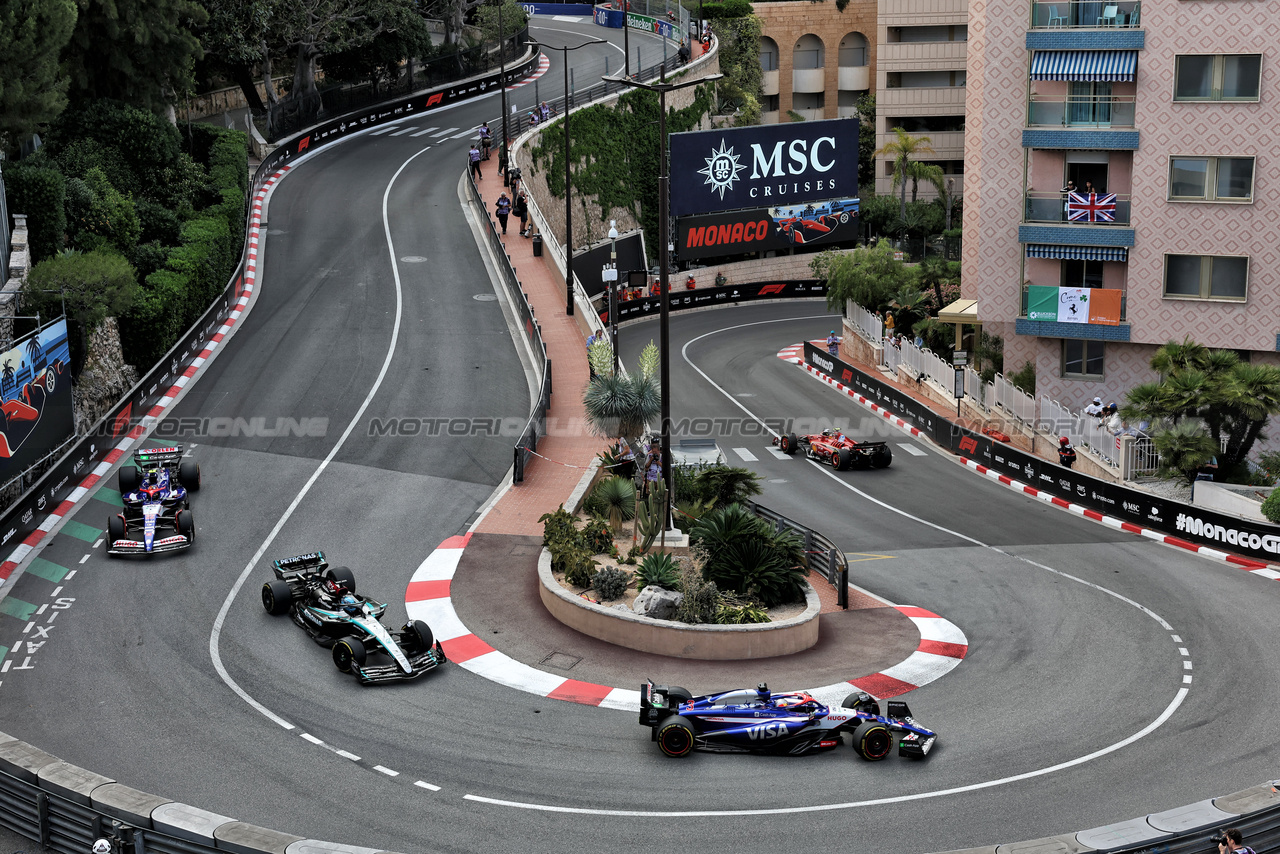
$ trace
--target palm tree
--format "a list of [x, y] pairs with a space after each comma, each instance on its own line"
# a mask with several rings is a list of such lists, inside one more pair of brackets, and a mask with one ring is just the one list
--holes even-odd
[[919, 181], [924, 180], [932, 184], [937, 188], [940, 198], [945, 194], [944, 175], [941, 167], [935, 164], [918, 161], [914, 161], [909, 164], [908, 173], [912, 181], [912, 189], [911, 200], [914, 204], [917, 200]]
[[876, 151], [877, 156], [887, 155], [894, 159], [894, 176], [892, 185], [895, 189], [901, 186], [901, 199], [900, 218], [906, 220], [906, 181], [910, 174], [910, 166], [917, 154], [925, 153], [930, 154], [935, 153], [930, 144], [931, 140], [928, 136], [917, 137], [910, 135], [902, 127], [893, 128], [895, 138]]
[[28, 341], [26, 345], [27, 354], [32, 364], [33, 374], [36, 373], [47, 364], [44, 350], [39, 341], [37, 336], [33, 336]]
[[1184, 421], [1158, 433], [1152, 441], [1160, 455], [1161, 466], [1167, 475], [1181, 474], [1189, 483], [1194, 481], [1199, 468], [1209, 461], [1216, 453], [1218, 446], [1214, 439], [1206, 433], [1199, 423]]
[[1176, 370], [1197, 367], [1203, 360], [1208, 352], [1206, 347], [1193, 341], [1188, 336], [1182, 343], [1170, 341], [1160, 347], [1152, 357], [1151, 362], [1151, 367], [1165, 377]]
[[3, 368], [0, 372], [0, 395], [7, 394], [8, 390], [14, 386], [14, 380], [15, 370], [12, 365], [11, 360], [6, 359], [3, 364]]

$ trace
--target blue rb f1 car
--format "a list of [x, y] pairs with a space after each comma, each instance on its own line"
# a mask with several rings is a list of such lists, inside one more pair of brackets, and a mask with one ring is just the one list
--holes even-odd
[[137, 450], [134, 454], [134, 465], [121, 466], [118, 476], [123, 507], [120, 513], [108, 519], [107, 556], [159, 553], [187, 549], [193, 545], [195, 529], [189, 503], [189, 494], [200, 489], [200, 468], [197, 462], [183, 459], [183, 446]]
[[719, 752], [762, 752], [791, 755], [801, 755], [837, 747], [843, 743], [843, 733], [850, 733], [854, 750], [865, 760], [876, 761], [884, 758], [891, 752], [896, 735], [899, 755], [914, 758], [925, 758], [936, 744], [937, 734], [917, 724], [905, 702], [889, 700], [885, 716], [880, 714], [879, 702], [864, 692], [855, 692], [844, 699], [840, 708], [830, 708], [804, 692], [772, 693], [763, 682], [755, 689], [744, 689], [697, 697], [677, 686], [654, 685], [651, 681], [641, 686], [640, 724], [651, 728], [651, 737], [668, 757], [685, 757], [696, 748]]

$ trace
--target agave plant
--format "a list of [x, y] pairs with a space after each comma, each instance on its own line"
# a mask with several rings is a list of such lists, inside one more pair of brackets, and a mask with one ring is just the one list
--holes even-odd
[[635, 571], [635, 576], [638, 589], [643, 589], [647, 586], [654, 585], [670, 590], [676, 589], [679, 583], [679, 567], [675, 559], [671, 554], [664, 552], [647, 555]]
[[642, 351], [638, 360], [638, 371], [640, 376], [648, 378], [656, 375], [660, 366], [660, 351], [653, 341], [651, 340]]
[[691, 544], [705, 550], [707, 556], [703, 571], [706, 578], [715, 582], [719, 588], [755, 598], [768, 607], [794, 600], [800, 594], [807, 573], [802, 540], [792, 531], [775, 532], [769, 524], [737, 503], [706, 514], [690, 531]]
[[636, 489], [632, 481], [621, 477], [610, 477], [600, 481], [592, 492], [592, 499], [602, 505], [615, 534], [620, 531], [623, 521], [633, 518], [635, 514]]
[[659, 415], [661, 404], [660, 384], [654, 378], [637, 375], [609, 375], [595, 377], [587, 387], [583, 400], [587, 421], [598, 435], [609, 437], [635, 437], [642, 433], [647, 422]]

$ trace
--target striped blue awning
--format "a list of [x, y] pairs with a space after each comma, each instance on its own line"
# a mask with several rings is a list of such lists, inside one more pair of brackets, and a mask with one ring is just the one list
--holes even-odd
[[1128, 249], [1124, 247], [1100, 247], [1042, 244], [1026, 244], [1026, 257], [1071, 260], [1108, 261], [1127, 262]]
[[1054, 51], [1036, 50], [1032, 56], [1030, 80], [1058, 81], [1131, 82], [1135, 79], [1138, 51], [1079, 50], [1071, 51]]

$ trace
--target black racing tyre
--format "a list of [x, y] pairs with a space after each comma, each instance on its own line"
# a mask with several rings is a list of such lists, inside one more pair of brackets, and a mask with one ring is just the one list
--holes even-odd
[[853, 734], [853, 748], [864, 759], [870, 761], [878, 761], [888, 756], [892, 746], [892, 737], [887, 727], [877, 721], [867, 721], [857, 727]]
[[363, 642], [354, 637], [346, 637], [337, 641], [332, 648], [332, 654], [334, 662], [338, 669], [345, 673], [351, 673], [355, 668], [363, 666], [366, 660], [366, 651]]
[[885, 468], [889, 467], [892, 461], [892, 451], [887, 445], [873, 454], [871, 461], [871, 468]]
[[140, 477], [138, 467], [131, 465], [126, 465], [121, 467], [118, 473], [118, 481], [121, 494], [125, 494], [134, 491], [140, 483]]
[[194, 523], [192, 514], [189, 509], [178, 509], [175, 514], [175, 529], [178, 534], [185, 535], [191, 535], [194, 531]]
[[354, 594], [356, 590], [356, 584], [353, 572], [350, 568], [343, 566], [327, 568], [323, 576], [328, 580], [330, 580], [341, 586], [349, 592]]
[[410, 645], [420, 651], [430, 650], [434, 643], [434, 638], [431, 629], [424, 621], [414, 620], [404, 625], [403, 636], [409, 641]]
[[662, 752], [669, 757], [680, 758], [687, 756], [692, 752], [695, 744], [695, 731], [691, 723], [686, 719], [677, 715], [671, 715], [659, 724], [657, 736], [657, 741]]
[[846, 697], [841, 704], [842, 708], [852, 709], [856, 711], [879, 716], [880, 712], [878, 701], [865, 692], [854, 692]]
[[127, 538], [127, 529], [123, 518], [119, 515], [113, 515], [109, 517], [107, 529], [109, 545], [118, 540]]
[[179, 482], [190, 492], [195, 492], [200, 490], [200, 467], [199, 463], [187, 460], [182, 460], [179, 465]]
[[832, 451], [829, 461], [833, 469], [840, 471], [846, 470], [850, 467], [851, 461], [851, 453], [849, 449], [845, 448], [840, 448]]
[[796, 434], [792, 433], [788, 433], [780, 437], [780, 448], [784, 454], [791, 455], [795, 453], [799, 446], [798, 440]]
[[265, 610], [271, 615], [281, 615], [287, 613], [292, 602], [292, 590], [286, 581], [276, 579], [264, 583], [261, 592], [261, 599]]
[[685, 688], [678, 686], [670, 686], [667, 690], [668, 703], [671, 708], [675, 708], [682, 703], [688, 703], [692, 701], [692, 694]]

